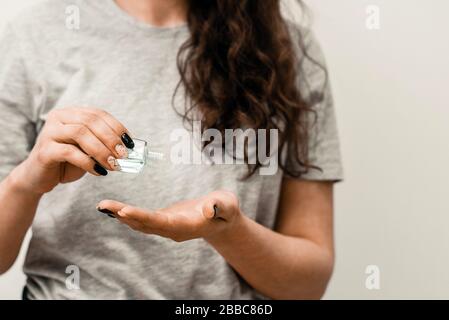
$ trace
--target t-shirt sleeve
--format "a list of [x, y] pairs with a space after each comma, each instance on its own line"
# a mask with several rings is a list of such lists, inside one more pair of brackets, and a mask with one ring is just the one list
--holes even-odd
[[330, 181], [341, 181], [343, 178], [343, 170], [334, 104], [325, 58], [322, 50], [312, 31], [308, 29], [299, 31], [305, 47], [297, 49], [307, 54], [301, 53], [300, 64], [298, 78], [298, 85], [302, 94], [304, 99], [311, 105], [315, 112], [311, 117], [309, 128], [309, 149], [308, 154], [310, 163], [319, 169], [312, 168], [306, 173], [301, 176], [300, 179], [307, 180]]
[[16, 166], [26, 159], [34, 143], [36, 136], [36, 132], [32, 114], [33, 106], [33, 96], [31, 88], [31, 82], [26, 72], [25, 61], [21, 54], [20, 46], [20, 42], [12, 27], [9, 25], [1, 30], [0, 43], [0, 155], [0, 181], [4, 179], [11, 171]]

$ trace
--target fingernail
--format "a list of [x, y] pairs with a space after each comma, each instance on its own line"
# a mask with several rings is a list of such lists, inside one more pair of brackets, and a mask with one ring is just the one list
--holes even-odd
[[212, 218], [216, 218], [218, 214], [219, 210], [218, 206], [216, 205], [213, 206], [214, 212], [214, 217]]
[[94, 166], [94, 171], [101, 175], [102, 176], [106, 176], [108, 174], [107, 170], [100, 165], [96, 163]]
[[121, 158], [126, 158], [128, 155], [128, 153], [125, 147], [121, 144], [117, 144], [115, 148], [116, 152], [118, 153]]
[[124, 133], [121, 137], [121, 139], [127, 148], [132, 149], [133, 149], [135, 145], [133, 141], [130, 136], [126, 133]]
[[113, 215], [113, 212], [107, 209], [105, 209], [97, 208], [98, 211], [103, 213], [110, 217], [111, 218], [115, 218], [113, 219], [117, 218]]
[[115, 170], [119, 170], [120, 168], [119, 163], [118, 165], [117, 159], [111, 156], [109, 156], [107, 162], [108, 160], [109, 166], [110, 164], [111, 169]]

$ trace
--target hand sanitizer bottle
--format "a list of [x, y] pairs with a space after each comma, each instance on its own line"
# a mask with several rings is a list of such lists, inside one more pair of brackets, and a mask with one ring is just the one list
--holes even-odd
[[128, 149], [128, 158], [116, 159], [118, 166], [118, 171], [128, 173], [138, 173], [142, 172], [146, 165], [153, 162], [155, 160], [164, 160], [164, 154], [160, 153], [149, 151], [147, 142], [143, 140], [137, 139], [133, 139], [135, 145], [133, 149]]

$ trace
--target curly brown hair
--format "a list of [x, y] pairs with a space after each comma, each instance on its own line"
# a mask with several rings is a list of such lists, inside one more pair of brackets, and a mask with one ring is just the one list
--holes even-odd
[[[299, 177], [313, 168], [317, 169], [309, 160], [309, 146], [310, 114], [314, 114], [313, 105], [317, 101], [306, 101], [300, 91], [298, 85], [298, 75], [301, 70], [300, 58], [295, 50], [293, 41], [297, 41], [306, 58], [313, 59], [307, 55], [303, 36], [293, 40], [288, 25], [281, 12], [281, 0], [189, 0], [188, 24], [191, 36], [183, 45], [178, 54], [178, 67], [181, 77], [176, 92], [182, 84], [187, 100], [184, 111], [178, 112], [186, 122], [192, 124], [194, 111], [201, 110], [203, 130], [213, 128], [222, 132], [226, 129], [250, 128], [255, 129], [277, 129], [279, 134], [278, 149], [278, 162], [281, 169], [290, 176]], [[258, 160], [256, 164], [248, 165], [247, 178], [254, 174], [261, 165]], [[272, 152], [267, 140], [267, 154]], [[281, 159], [284, 150], [287, 155], [286, 159]]]

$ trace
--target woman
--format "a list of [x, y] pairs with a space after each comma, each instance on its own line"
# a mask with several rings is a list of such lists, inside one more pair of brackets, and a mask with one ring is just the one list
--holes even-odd
[[[8, 26], [1, 41], [0, 104], [0, 179], [0, 272], [6, 272], [15, 260], [27, 229], [32, 225], [32, 237], [24, 267], [27, 278], [25, 299], [241, 299], [247, 298], [314, 299], [323, 295], [333, 267], [332, 202], [333, 183], [342, 178], [338, 141], [332, 102], [321, 52], [311, 33], [282, 19], [279, 0], [250, 1], [126, 0], [49, 0], [34, 7]], [[156, 163], [139, 175], [119, 174], [117, 163], [134, 145], [133, 137], [148, 139], [152, 148], [169, 150], [173, 130], [190, 127], [198, 119], [204, 129], [276, 129], [279, 137], [278, 146], [267, 146], [272, 155], [277, 149], [280, 169], [273, 175], [261, 175], [262, 162], [245, 165], [212, 165]], [[205, 151], [207, 142], [198, 148]]]

